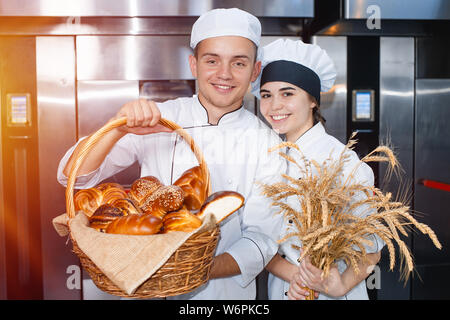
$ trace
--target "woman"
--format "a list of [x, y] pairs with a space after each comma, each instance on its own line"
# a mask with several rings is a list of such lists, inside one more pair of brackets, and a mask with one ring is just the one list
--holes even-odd
[[[261, 52], [262, 70], [260, 77], [253, 86], [253, 93], [260, 98], [260, 112], [278, 134], [284, 134], [287, 141], [296, 143], [306, 158], [321, 163], [330, 156], [336, 160], [344, 148], [343, 144], [333, 137], [327, 134], [324, 127], [325, 120], [320, 113], [320, 92], [328, 91], [333, 85], [336, 75], [333, 63], [326, 53], [319, 46], [286, 39], [280, 39], [262, 48]], [[316, 290], [318, 299], [368, 299], [364, 280], [371, 272], [374, 265], [379, 261], [381, 249], [384, 243], [376, 236], [373, 247], [367, 248], [369, 263], [360, 265], [360, 272], [356, 275], [352, 268], [346, 268], [344, 261], [339, 261], [328, 277], [321, 279], [321, 271], [312, 265], [307, 257], [298, 263], [299, 251], [293, 248], [291, 244], [302, 245], [294, 238], [281, 244], [278, 253], [266, 267], [269, 272], [268, 290], [270, 299], [304, 299], [308, 293], [304, 286]], [[364, 162], [356, 172], [355, 179], [359, 182], [373, 185], [373, 172]], [[348, 176], [359, 160], [357, 155], [351, 150], [351, 160], [347, 164], [343, 174]], [[288, 175], [301, 179], [301, 172], [288, 163]], [[289, 222], [285, 223], [282, 236], [286, 233]], [[360, 211], [352, 214], [362, 214]], [[295, 156], [293, 152], [288, 155]]]

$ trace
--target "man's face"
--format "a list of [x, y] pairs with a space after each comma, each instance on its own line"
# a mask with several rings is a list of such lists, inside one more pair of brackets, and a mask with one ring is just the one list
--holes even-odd
[[251, 82], [255, 80], [259, 74], [260, 70], [260, 62], [255, 62], [255, 57], [256, 53], [255, 46], [249, 39], [237, 36], [220, 36], [206, 39], [200, 42], [197, 47], [197, 57], [191, 56], [189, 58], [190, 65], [193, 76], [197, 78], [199, 89], [199, 99], [206, 108], [221, 108], [225, 111], [234, 109], [240, 106]]

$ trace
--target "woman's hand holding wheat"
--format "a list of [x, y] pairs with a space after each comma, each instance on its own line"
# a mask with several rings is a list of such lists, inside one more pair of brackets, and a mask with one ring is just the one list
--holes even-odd
[[331, 267], [328, 277], [323, 277], [323, 271], [313, 266], [308, 256], [304, 256], [306, 257], [300, 262], [298, 269], [298, 276], [294, 277], [298, 280], [297, 284], [301, 287], [307, 287], [316, 291], [327, 295], [333, 297], [339, 297], [344, 295], [347, 293], [348, 289], [345, 284], [341, 275], [338, 270], [336, 266]]

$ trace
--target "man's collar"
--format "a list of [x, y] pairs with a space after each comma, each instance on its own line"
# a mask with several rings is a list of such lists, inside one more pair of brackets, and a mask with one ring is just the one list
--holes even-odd
[[[195, 118], [195, 124], [202, 125], [209, 124], [208, 114], [207, 110], [202, 104], [199, 99], [197, 95], [194, 95], [193, 111]], [[238, 120], [243, 117], [245, 110], [243, 103], [238, 109], [225, 113], [219, 118], [217, 125], [225, 125], [236, 122]]]

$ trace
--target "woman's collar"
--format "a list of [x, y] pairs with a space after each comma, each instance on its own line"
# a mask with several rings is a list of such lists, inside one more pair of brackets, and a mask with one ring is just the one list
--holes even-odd
[[295, 143], [299, 146], [306, 145], [304, 144], [309, 143], [313, 142], [321, 137], [326, 133], [324, 128], [321, 122], [318, 122], [318, 123], [309, 129], [305, 132], [297, 139]]

